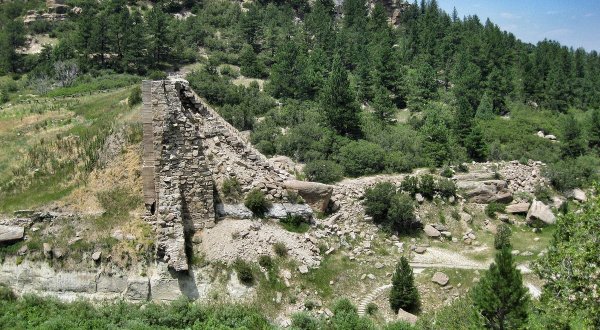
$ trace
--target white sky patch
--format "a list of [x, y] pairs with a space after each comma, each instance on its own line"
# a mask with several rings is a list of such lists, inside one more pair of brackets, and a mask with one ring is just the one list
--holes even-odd
[[588, 13], [584, 14], [584, 17], [592, 17], [596, 15], [595, 13]]
[[565, 28], [560, 28], [558, 29], [550, 30], [545, 33], [548, 37], [555, 38], [568, 36], [572, 34], [573, 32], [573, 30]]
[[503, 18], [512, 20], [515, 19], [519, 19], [522, 17], [520, 16], [510, 12], [503, 12], [499, 15]]

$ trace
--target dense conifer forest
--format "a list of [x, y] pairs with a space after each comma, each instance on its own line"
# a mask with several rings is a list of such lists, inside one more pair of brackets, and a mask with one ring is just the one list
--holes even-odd
[[[435, 0], [415, 2], [405, 7], [395, 24], [390, 24], [388, 10], [380, 1], [346, 0], [339, 7], [331, 0], [259, 0], [240, 3], [229, 0], [178, 1], [66, 0], [72, 8], [63, 20], [40, 20], [24, 24], [26, 13], [46, 6], [41, 1], [11, 1], [0, 4], [0, 108], [26, 94], [54, 97], [85, 94], [90, 91], [129, 86], [144, 79], [163, 79], [169, 75], [186, 78], [194, 90], [236, 128], [247, 132], [251, 143], [267, 156], [284, 155], [305, 164], [304, 171], [295, 176], [330, 184], [345, 178], [385, 173], [408, 173], [417, 168], [455, 168], [472, 161], [542, 161], [547, 165], [545, 174], [556, 191], [565, 192], [577, 187], [592, 187], [599, 176], [600, 160], [600, 57], [597, 50], [573, 49], [551, 40], [527, 44], [487, 19], [442, 11]], [[387, 329], [529, 328], [591, 329], [600, 326], [598, 303], [598, 238], [599, 199], [593, 196], [578, 214], [566, 211], [559, 217], [549, 253], [538, 260], [535, 271], [546, 284], [540, 301], [531, 304], [507, 246], [497, 251], [496, 263], [475, 293], [420, 319], [415, 327], [403, 323], [391, 324]], [[168, 306], [119, 303], [99, 306], [83, 303], [67, 304], [35, 297], [17, 299], [9, 289], [0, 286], [0, 320], [15, 328], [103, 327], [146, 328], [272, 328], [267, 319], [256, 310], [243, 307], [208, 307], [181, 300]], [[359, 316], [349, 301], [339, 300], [330, 321], [318, 320], [304, 313], [293, 316], [293, 329], [376, 329], [375, 323]], [[513, 309], [499, 321], [490, 321], [499, 310], [493, 293], [514, 299]], [[29, 37], [44, 34], [54, 41], [43, 46], [40, 52], [26, 52]], [[410, 282], [411, 307], [418, 298], [411, 279], [397, 275], [394, 282]], [[12, 186], [0, 181], [0, 197], [20, 190], [15, 182]], [[413, 277], [407, 260], [397, 268]], [[365, 198], [382, 201], [377, 192], [370, 191]], [[412, 215], [412, 198], [404, 197]], [[133, 95], [140, 102], [138, 89]]]

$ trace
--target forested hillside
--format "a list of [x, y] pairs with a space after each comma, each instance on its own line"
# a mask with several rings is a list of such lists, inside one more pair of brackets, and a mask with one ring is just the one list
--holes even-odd
[[[597, 50], [571, 49], [548, 39], [529, 45], [484, 18], [442, 11], [435, 0], [422, 0], [389, 9], [391, 1], [364, 0], [284, 0], [171, 0], [149, 1], [119, 0], [19, 0], [0, 3], [0, 227], [18, 229], [21, 237], [0, 244], [0, 262], [8, 271], [39, 264], [62, 271], [94, 272], [90, 278], [123, 284], [122, 292], [130, 292], [129, 277], [142, 281], [148, 291], [142, 300], [95, 305], [16, 295], [23, 292], [0, 285], [0, 323], [10, 327], [235, 328], [270, 328], [276, 325], [298, 329], [459, 329], [467, 328], [590, 329], [600, 326], [597, 258], [600, 205], [596, 181], [600, 178], [600, 57]], [[199, 305], [184, 298], [164, 305], [144, 302], [165, 293], [150, 286], [158, 253], [155, 229], [162, 221], [147, 221], [156, 204], [145, 204], [142, 183], [142, 156], [146, 140], [140, 112], [142, 79], [161, 80], [186, 78], [186, 107], [193, 103], [195, 112], [212, 107], [241, 133], [225, 125], [242, 145], [250, 144], [277, 164], [272, 185], [236, 159], [240, 150], [229, 152], [223, 138], [201, 134], [207, 158], [228, 159], [206, 170], [214, 184], [215, 226], [186, 232], [183, 259], [190, 264], [189, 276], [221, 287], [193, 294]], [[322, 206], [306, 219], [284, 212], [282, 218], [268, 218], [264, 213], [275, 205], [300, 204], [310, 210], [297, 190], [282, 191], [283, 177], [308, 185]], [[314, 245], [306, 249], [318, 262], [315, 268], [293, 258], [296, 241]], [[181, 289], [193, 284], [168, 277]], [[28, 278], [19, 270], [15, 281]], [[390, 11], [399, 11], [391, 23]], [[248, 185], [237, 180], [247, 176]], [[286, 243], [275, 239], [293, 237]], [[193, 157], [204, 158], [196, 149]]]
[[[313, 180], [334, 181], [345, 175], [355, 176], [380, 172], [404, 172], [416, 167], [450, 165], [469, 160], [540, 160], [553, 164], [550, 175], [557, 189], [566, 189], [586, 183], [595, 173], [600, 137], [600, 61], [597, 51], [573, 50], [547, 39], [535, 45], [523, 43], [488, 20], [484, 22], [476, 16], [461, 17], [458, 12], [444, 13], [433, 0], [405, 7], [396, 28], [389, 25], [385, 7], [377, 1], [371, 10], [362, 0], [348, 0], [337, 12], [332, 1], [316, 1], [312, 7], [305, 1], [259, 1], [240, 5], [232, 1], [132, 3], [115, 0], [99, 3], [92, 1], [68, 1], [75, 8], [64, 21], [37, 21], [24, 26], [22, 22], [25, 11], [40, 5], [33, 2], [11, 2], [2, 6], [1, 69], [14, 79], [3, 83], [2, 101], [10, 99], [16, 82], [42, 94], [58, 87], [74, 86], [114, 73], [158, 77], [192, 63], [200, 63], [188, 77], [194, 88], [240, 130], [252, 130], [251, 140], [265, 154], [283, 154], [308, 163], [307, 173]], [[25, 42], [25, 36], [48, 32], [55, 39], [54, 46], [45, 45], [39, 54], [21, 54], [18, 50]]]

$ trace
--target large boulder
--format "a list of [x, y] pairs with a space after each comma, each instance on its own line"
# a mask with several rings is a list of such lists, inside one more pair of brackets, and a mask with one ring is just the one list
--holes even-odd
[[320, 183], [294, 180], [284, 181], [284, 187], [289, 191], [299, 194], [315, 212], [326, 212], [333, 190], [332, 186]]
[[487, 204], [492, 202], [509, 203], [513, 200], [512, 194], [507, 190], [507, 182], [503, 180], [468, 181], [463, 181], [459, 180], [457, 183], [457, 188], [465, 190], [465, 196], [470, 202], [483, 204]]
[[545, 224], [553, 224], [556, 222], [556, 218], [549, 206], [545, 205], [543, 202], [535, 200], [530, 207], [526, 217], [527, 220], [530, 224], [536, 221], [539, 221]]
[[295, 216], [300, 216], [305, 219], [311, 219], [313, 214], [312, 208], [305, 204], [277, 203], [272, 205], [272, 206], [267, 213], [266, 216], [270, 218], [285, 219], [288, 215]]
[[426, 226], [425, 224], [424, 230], [425, 234], [429, 237], [436, 238], [441, 236], [441, 234], [439, 230], [428, 224]]
[[513, 214], [520, 214], [518, 213], [526, 214], [529, 209], [530, 205], [531, 204], [527, 202], [523, 202], [521, 203], [513, 204], [506, 206], [506, 210], [505, 208], [506, 213]]
[[578, 188], [577, 188], [567, 193], [567, 196], [576, 200], [580, 202], [584, 202], [587, 201], [587, 197], [585, 192], [582, 190]]
[[0, 225], [0, 244], [4, 243], [8, 243], [19, 240], [23, 239], [24, 235], [24, 228], [19, 226], [12, 226]]
[[249, 219], [253, 217], [252, 211], [248, 209], [245, 205], [241, 204], [217, 204], [216, 209], [217, 215], [220, 217], [232, 218], [241, 219]]

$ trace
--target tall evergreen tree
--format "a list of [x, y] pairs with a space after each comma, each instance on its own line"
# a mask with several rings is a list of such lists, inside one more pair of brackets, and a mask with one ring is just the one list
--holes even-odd
[[497, 330], [512, 329], [518, 329], [525, 323], [528, 317], [527, 312], [529, 301], [529, 296], [527, 290], [523, 285], [522, 276], [520, 272], [515, 266], [510, 249], [506, 246], [496, 253], [495, 262], [491, 264], [489, 269], [482, 277], [480, 281], [473, 290], [473, 298], [475, 306], [479, 309], [486, 320], [486, 323], [489, 328]]
[[581, 155], [585, 152], [585, 147], [581, 128], [578, 121], [574, 117], [573, 115], [567, 115], [567, 116], [563, 124], [563, 128], [562, 151], [564, 156], [573, 158]]
[[328, 125], [341, 135], [356, 135], [359, 133], [358, 124], [358, 113], [360, 109], [354, 98], [348, 78], [347, 72], [342, 63], [340, 56], [336, 55], [333, 60], [331, 72], [324, 86], [321, 97], [321, 107], [325, 115]]
[[395, 272], [392, 276], [392, 286], [389, 297], [390, 308], [396, 313], [401, 309], [411, 312], [417, 310], [420, 304], [420, 300], [419, 293], [414, 283], [414, 278], [412, 270], [406, 258], [403, 255], [398, 263], [397, 263]]
[[588, 134], [588, 144], [590, 148], [600, 152], [600, 109], [596, 109], [591, 112], [590, 128]]

